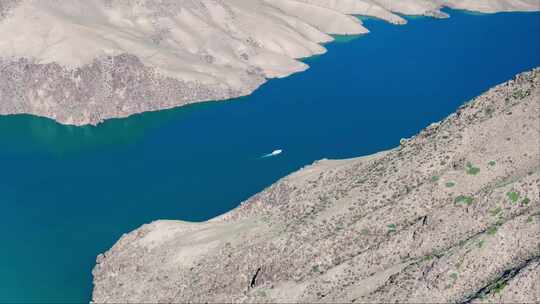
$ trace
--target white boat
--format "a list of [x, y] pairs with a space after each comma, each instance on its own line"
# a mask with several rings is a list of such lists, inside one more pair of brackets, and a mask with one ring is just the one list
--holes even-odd
[[262, 156], [262, 158], [263, 158], [271, 157], [279, 155], [284, 152], [283, 151], [282, 149], [279, 149], [275, 150], [268, 154]]
[[273, 156], [275, 156], [280, 154], [284, 151], [280, 149], [277, 150], [275, 150], [270, 154]]

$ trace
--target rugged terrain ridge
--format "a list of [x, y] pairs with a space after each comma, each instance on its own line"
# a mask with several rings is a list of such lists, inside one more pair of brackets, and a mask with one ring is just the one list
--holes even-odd
[[459, 108], [456, 112], [440, 122], [431, 125], [412, 138], [401, 140], [400, 147], [370, 156], [344, 160], [322, 160], [284, 178], [226, 214], [206, 222], [156, 221], [125, 235], [108, 251], [98, 256], [95, 268], [93, 300], [97, 303], [218, 302], [274, 303], [279, 302], [328, 302], [493, 303], [540, 303], [540, 112], [540, 68], [536, 68], [490, 90]]

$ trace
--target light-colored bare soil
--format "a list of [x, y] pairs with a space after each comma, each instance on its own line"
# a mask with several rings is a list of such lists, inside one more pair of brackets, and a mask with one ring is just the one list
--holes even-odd
[[169, 108], [207, 100], [222, 100], [250, 94], [269, 78], [283, 77], [309, 68], [297, 59], [323, 53], [327, 50], [321, 44], [333, 40], [330, 34], [358, 35], [369, 32], [353, 14], [372, 16], [397, 24], [407, 22], [397, 14], [427, 15], [440, 18], [449, 17], [440, 10], [442, 6], [486, 12], [540, 10], [540, 0], [248, 0], [4, 0], [0, 0], [0, 115], [27, 113], [51, 118], [61, 123], [78, 125], [95, 124], [109, 118], [124, 117], [137, 113]]

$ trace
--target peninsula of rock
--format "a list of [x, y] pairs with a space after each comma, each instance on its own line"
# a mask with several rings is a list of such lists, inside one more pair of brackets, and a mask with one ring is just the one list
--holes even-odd
[[48, 117], [61, 123], [75, 125], [96, 124], [110, 118], [124, 117], [137, 113], [175, 107], [201, 101], [229, 99], [249, 94], [270, 78], [283, 77], [308, 68], [298, 59], [326, 52], [323, 44], [333, 40], [332, 34], [353, 35], [365, 34], [369, 31], [355, 15], [373, 16], [396, 24], [407, 23], [400, 15], [423, 15], [441, 18], [449, 16], [440, 9], [446, 7], [484, 12], [519, 11], [540, 11], [540, 0], [188, 0], [0, 0], [0, 106], [0, 115], [19, 114], [24, 113]]

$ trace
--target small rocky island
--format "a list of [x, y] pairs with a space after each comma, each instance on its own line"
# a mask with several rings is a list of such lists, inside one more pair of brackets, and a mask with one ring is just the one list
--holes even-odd
[[540, 0], [243, 0], [0, 0], [0, 115], [29, 114], [48, 117], [61, 123], [77, 125], [96, 124], [110, 118], [124, 117], [137, 113], [170, 108], [200, 101], [229, 99], [249, 94], [270, 78], [283, 77], [309, 68], [298, 59], [326, 52], [323, 44], [333, 40], [332, 34], [358, 35], [368, 33], [360, 20], [352, 15], [372, 16], [396, 24], [407, 23], [400, 15], [422, 15], [440, 18], [449, 17], [441, 10], [442, 6], [484, 12], [519, 11], [540, 11]]
[[254, 196], [230, 212], [206, 222], [156, 221], [125, 235], [107, 252], [98, 256], [94, 274], [93, 301], [97, 303], [243, 302], [247, 303], [304, 302], [333, 302], [490, 303], [494, 302], [532, 303], [540, 300], [540, 69], [536, 68], [496, 87], [464, 105], [446, 119], [431, 125], [412, 138], [402, 140], [398, 148], [369, 156], [353, 159], [320, 161], [284, 178], [261, 193]]

